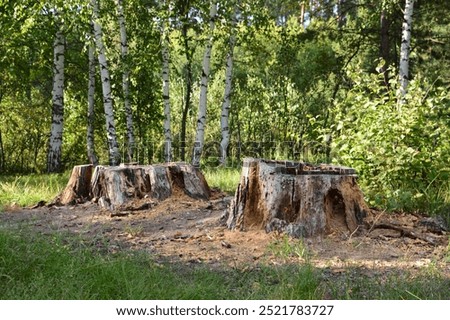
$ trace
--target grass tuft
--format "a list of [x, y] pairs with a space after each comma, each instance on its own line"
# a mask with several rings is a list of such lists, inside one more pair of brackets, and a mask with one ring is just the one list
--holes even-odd
[[49, 201], [58, 195], [64, 188], [68, 182], [69, 174], [53, 174], [41, 175], [37, 174], [21, 176], [0, 176], [0, 208], [14, 205], [25, 206], [33, 205], [42, 200]]
[[271, 252], [276, 256], [285, 259], [290, 259], [295, 258], [301, 261], [305, 261], [307, 262], [311, 260], [312, 254], [311, 252], [305, 244], [303, 239], [294, 239], [285, 234], [280, 238], [275, 240], [269, 244], [268, 249]]

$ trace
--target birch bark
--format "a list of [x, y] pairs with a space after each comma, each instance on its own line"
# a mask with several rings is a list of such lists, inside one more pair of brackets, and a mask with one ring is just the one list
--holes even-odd
[[220, 145], [220, 161], [221, 165], [226, 165], [227, 155], [227, 151], [230, 140], [229, 121], [229, 115], [231, 107], [232, 84], [233, 76], [234, 49], [236, 41], [236, 33], [235, 29], [237, 22], [237, 8], [235, 8], [232, 18], [232, 27], [231, 34], [229, 40], [229, 45], [226, 62], [225, 86], [223, 102], [222, 101], [221, 124], [221, 131], [222, 137]]
[[200, 93], [199, 110], [197, 119], [197, 127], [192, 158], [192, 164], [197, 167], [200, 165], [201, 155], [203, 150], [204, 142], [204, 136], [206, 121], [207, 100], [208, 80], [209, 82], [210, 64], [213, 40], [213, 35], [215, 24], [215, 20], [217, 12], [217, 5], [215, 2], [211, 2], [209, 18], [210, 34], [207, 43], [203, 59], [202, 68], [202, 72]]
[[95, 79], [96, 68], [95, 55], [95, 48], [93, 44], [89, 44], [89, 53], [88, 90], [88, 102], [87, 125], [87, 133], [86, 137], [87, 141], [87, 151], [89, 162], [94, 166], [98, 165], [98, 158], [95, 151], [94, 142], [94, 117]]
[[414, 0], [406, 0], [405, 5], [404, 15], [402, 29], [402, 34], [401, 47], [400, 58], [399, 71], [400, 85], [399, 92], [400, 104], [403, 104], [404, 100], [404, 96], [406, 95], [409, 81], [409, 62], [410, 52], [411, 34], [411, 30], [413, 10]]
[[[163, 81], [162, 88], [163, 92], [164, 118], [164, 137], [165, 141], [164, 150], [164, 158], [166, 162], [172, 162], [172, 146], [171, 123], [171, 116], [170, 93], [170, 60], [169, 49], [168, 30], [168, 26], [167, 19], [162, 19], [161, 24], [161, 40], [162, 62], [162, 77]], [[167, 8], [170, 14], [170, 7]]]
[[[65, 51], [65, 36], [62, 29], [63, 28], [62, 24], [58, 21], [56, 34], [53, 47], [54, 51], [53, 74], [52, 108], [52, 120], [48, 154], [47, 163], [47, 172], [57, 172], [62, 169], [61, 162], [61, 156], [64, 120], [64, 73]], [[56, 12], [56, 19], [58, 20], [58, 15]]]
[[111, 80], [103, 40], [102, 28], [99, 22], [99, 8], [97, 0], [91, 0], [91, 4], [93, 9], [93, 15], [94, 33], [98, 55], [102, 86], [104, 110], [105, 114], [106, 126], [109, 154], [109, 159], [110, 165], [114, 166], [120, 164], [120, 156], [116, 134], [116, 130], [114, 116], [112, 92], [111, 91]]
[[123, 0], [117, 0], [118, 17], [120, 30], [121, 44], [121, 55], [123, 67], [122, 84], [124, 104], [124, 108], [126, 120], [127, 136], [127, 161], [132, 162], [134, 154], [135, 144], [133, 124], [133, 120], [132, 111], [131, 105], [129, 97], [129, 77], [130, 73], [127, 59], [128, 55], [128, 45], [125, 18], [123, 4]]

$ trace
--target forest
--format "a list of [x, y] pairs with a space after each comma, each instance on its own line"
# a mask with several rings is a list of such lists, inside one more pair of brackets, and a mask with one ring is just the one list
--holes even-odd
[[155, 163], [173, 161], [186, 161], [202, 168], [239, 168], [244, 157], [269, 158], [344, 165], [357, 170], [363, 190], [370, 204], [391, 210], [420, 211], [450, 217], [450, 2], [446, 0], [308, 0], [235, 0], [213, 1], [183, 0], [0, 0], [0, 174], [17, 174], [62, 172], [83, 163], [116, 165], [122, 162]]

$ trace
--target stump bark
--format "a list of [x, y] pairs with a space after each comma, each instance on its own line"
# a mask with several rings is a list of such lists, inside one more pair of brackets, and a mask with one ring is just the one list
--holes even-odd
[[208, 199], [210, 195], [210, 189], [203, 175], [197, 168], [185, 163], [166, 163], [168, 164], [146, 165], [96, 166], [94, 170], [93, 165], [82, 165], [74, 167], [69, 181], [63, 192], [55, 199], [54, 203], [63, 205], [79, 203], [92, 200], [105, 208], [112, 210], [120, 209], [132, 201], [138, 199], [145, 199], [161, 201], [167, 199], [177, 192], [181, 192], [194, 199]]
[[93, 165], [80, 165], [73, 168], [73, 169], [67, 185], [63, 192], [57, 197], [57, 201], [63, 204], [75, 203], [76, 202], [83, 202], [89, 199], [91, 190], [90, 186], [90, 182], [92, 175], [93, 169]]
[[308, 237], [333, 233], [342, 233], [346, 235], [363, 231], [366, 218], [369, 211], [357, 182], [356, 171], [350, 168], [327, 165], [311, 165], [307, 163], [246, 158], [244, 162], [240, 181], [231, 204], [227, 213], [226, 222], [229, 229], [245, 230], [252, 229], [264, 229], [268, 232], [273, 231], [284, 232], [294, 237]]

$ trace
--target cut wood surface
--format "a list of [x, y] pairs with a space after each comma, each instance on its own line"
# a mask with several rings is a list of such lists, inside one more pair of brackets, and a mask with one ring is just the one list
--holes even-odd
[[350, 168], [327, 165], [313, 165], [299, 162], [281, 161], [248, 158], [244, 160], [240, 182], [226, 217], [228, 228], [240, 230], [257, 229], [264, 229], [269, 232], [274, 231], [285, 232], [294, 237], [306, 237], [334, 233], [348, 235], [362, 231], [365, 227], [365, 220], [369, 211], [357, 182], [357, 177], [354, 170]]
[[69, 181], [64, 191], [52, 203], [64, 205], [79, 203], [92, 200], [105, 208], [112, 210], [119, 209], [131, 201], [138, 199], [145, 199], [161, 201], [168, 198], [177, 192], [183, 192], [194, 199], [208, 199], [210, 195], [210, 189], [203, 175], [197, 168], [185, 163], [166, 163], [168, 164], [142, 165], [98, 166], [94, 169], [92, 165], [80, 165], [74, 167]]

